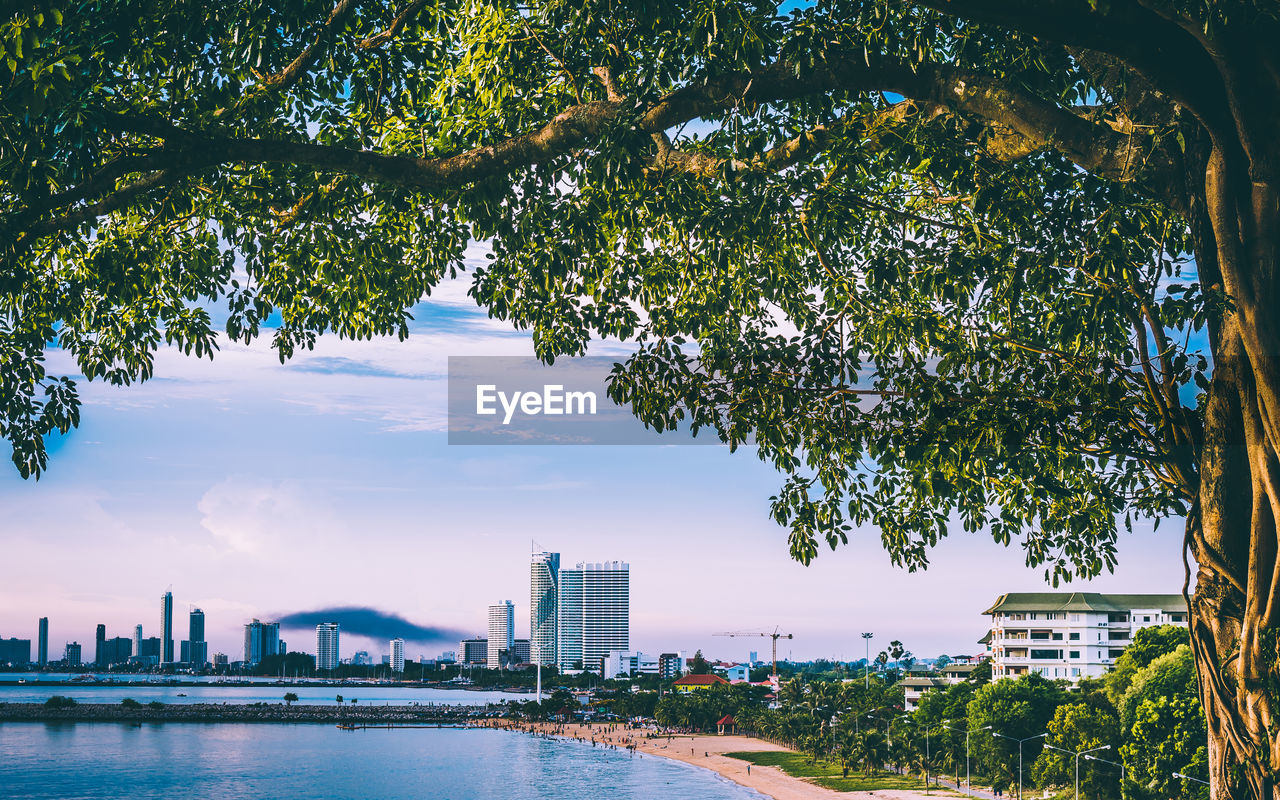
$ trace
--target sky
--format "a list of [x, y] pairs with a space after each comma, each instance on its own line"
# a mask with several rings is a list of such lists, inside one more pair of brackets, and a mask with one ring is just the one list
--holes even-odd
[[[1042, 570], [1025, 567], [1021, 550], [957, 531], [935, 549], [930, 569], [912, 574], [891, 566], [874, 529], [858, 530], [845, 548], [823, 552], [808, 568], [789, 560], [785, 532], [768, 518], [769, 499], [783, 479], [746, 448], [734, 454], [719, 446], [470, 446], [447, 443], [447, 361], [450, 356], [531, 356], [530, 337], [486, 316], [466, 294], [469, 279], [463, 276], [415, 308], [411, 338], [353, 342], [323, 336], [316, 349], [281, 366], [265, 335], [250, 347], [225, 342], [212, 362], [161, 350], [152, 380], [126, 389], [79, 381], [84, 404], [81, 427], [51, 444], [49, 472], [38, 481], [21, 479], [8, 465], [0, 469], [0, 637], [36, 638], [38, 617], [49, 616], [51, 655], [75, 639], [91, 658], [95, 624], [106, 624], [108, 636], [129, 636], [142, 623], [145, 636], [158, 635], [160, 595], [174, 592], [175, 640], [185, 638], [187, 608], [204, 609], [209, 652], [242, 657], [244, 623], [341, 607], [374, 608], [425, 629], [484, 636], [489, 603], [514, 602], [518, 637], [529, 635], [529, 557], [534, 544], [561, 553], [562, 564], [620, 559], [631, 564], [631, 644], [646, 652], [702, 649], [708, 656], [738, 661], [754, 650], [767, 659], [768, 639], [716, 637], [727, 631], [783, 631], [796, 637], [779, 643], [779, 657], [857, 659], [865, 655], [861, 632], [873, 632], [872, 655], [896, 638], [919, 657], [980, 652], [986, 609], [1002, 592], [1046, 590]], [[1117, 571], [1067, 590], [1176, 593], [1181, 589], [1180, 521], [1168, 519], [1156, 532], [1148, 522], [1121, 536]], [[362, 648], [377, 656], [389, 651], [387, 641], [343, 631], [342, 657]], [[406, 644], [406, 657], [434, 657], [458, 642], [419, 639]], [[281, 631], [291, 650], [315, 651], [313, 627]], [[51, 374], [75, 374], [75, 364], [57, 350], [48, 357]], [[616, 355], [618, 346], [601, 343], [590, 355]]]

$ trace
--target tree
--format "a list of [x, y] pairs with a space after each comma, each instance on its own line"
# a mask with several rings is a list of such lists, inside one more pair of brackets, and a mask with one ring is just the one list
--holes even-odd
[[700, 649], [695, 652], [691, 661], [690, 668], [690, 673], [697, 675], [709, 674], [712, 671], [711, 666], [704, 657]]
[[1175, 777], [1176, 772], [1202, 780], [1207, 780], [1206, 728], [1202, 710], [1195, 698], [1183, 695], [1172, 697], [1145, 698], [1134, 712], [1135, 720], [1121, 754], [1130, 772], [1129, 778], [1136, 790], [1134, 794], [1140, 800], [1164, 800], [1171, 797], [1186, 800], [1201, 800], [1205, 795], [1202, 785]]
[[289, 707], [290, 706], [299, 699], [297, 693], [289, 692], [284, 695], [283, 699]]
[[1017, 538], [1052, 582], [1112, 567], [1120, 516], [1184, 517], [1182, 545], [1197, 564], [1190, 637], [1209, 729], [1208, 761], [1214, 797], [1277, 798], [1276, 681], [1280, 442], [1279, 235], [1280, 13], [1274, 0], [820, 1], [782, 15], [773, 3], [721, 0], [498, 4], [376, 0], [288, 5], [109, 2], [86, 11], [51, 0], [9, 6], [0, 79], [0, 186], [4, 209], [0, 256], [0, 427], [24, 476], [46, 469], [45, 438], [80, 421], [75, 382], [46, 372], [44, 353], [55, 342], [88, 378], [123, 383], [150, 378], [155, 350], [165, 343], [200, 357], [215, 351], [213, 304], [231, 340], [269, 334], [283, 359], [330, 331], [344, 336], [407, 335], [407, 308], [460, 267], [468, 240], [489, 241], [494, 259], [476, 273], [473, 294], [494, 316], [530, 329], [541, 359], [583, 353], [594, 336], [625, 338], [638, 348], [614, 373], [610, 393], [651, 426], [708, 429], [735, 447], [748, 440], [788, 477], [771, 510], [801, 561], [873, 524], [896, 563], [918, 569], [953, 520], [1006, 544]]
[[[1063, 700], [1063, 691], [1038, 673], [1032, 673], [1016, 680], [1006, 679], [977, 687], [967, 704], [965, 716], [970, 734], [970, 747], [974, 770], [989, 777], [994, 787], [1002, 789], [1018, 785], [1018, 740], [1031, 737], [1046, 730]], [[1041, 749], [1042, 740], [1026, 741], [1023, 748], [1024, 776], [1030, 778], [1030, 769]]]
[[[1046, 747], [1035, 761], [1031, 773], [1037, 783], [1042, 786], [1073, 784], [1076, 777], [1077, 760], [1071, 754], [1106, 746], [1115, 754], [1119, 744], [1120, 727], [1113, 710], [1106, 706], [1093, 703], [1079, 702], [1059, 706], [1047, 728], [1050, 734], [1045, 743]], [[1118, 774], [1100, 771], [1094, 762], [1081, 760], [1078, 765], [1081, 795], [1095, 798], [1116, 798], [1120, 796]]]

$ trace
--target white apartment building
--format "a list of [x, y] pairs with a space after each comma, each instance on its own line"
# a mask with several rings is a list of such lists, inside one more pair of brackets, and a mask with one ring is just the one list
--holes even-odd
[[510, 599], [501, 603], [488, 606], [488, 615], [487, 668], [500, 669], [504, 666], [503, 662], [504, 656], [509, 662], [513, 655], [514, 643], [514, 608]]
[[983, 641], [988, 644], [992, 660], [992, 680], [1023, 675], [1035, 671], [1049, 679], [1078, 680], [1083, 677], [1099, 677], [1110, 669], [1139, 629], [1164, 624], [1187, 625], [1186, 605], [1182, 596], [1175, 594], [1106, 594], [1082, 592], [1006, 593], [983, 613], [990, 616], [990, 629]]
[[904, 690], [904, 711], [911, 712], [917, 710], [921, 698], [930, 691], [959, 683], [967, 679], [977, 665], [971, 664], [959, 665], [953, 663], [926, 674], [910, 674], [897, 684]]
[[661, 656], [654, 654], [645, 654], [639, 651], [613, 650], [605, 656], [602, 677], [608, 679], [623, 677], [630, 677], [641, 674], [660, 674]]
[[390, 666], [393, 673], [400, 673], [404, 672], [404, 640], [401, 638], [395, 638], [390, 640]]
[[338, 623], [321, 623], [316, 626], [317, 642], [316, 670], [336, 670], [340, 662], [339, 643], [340, 627]]

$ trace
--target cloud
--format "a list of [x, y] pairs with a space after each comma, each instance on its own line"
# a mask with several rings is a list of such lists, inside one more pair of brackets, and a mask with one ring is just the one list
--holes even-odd
[[281, 534], [324, 519], [324, 513], [317, 514], [314, 498], [304, 497], [299, 484], [293, 481], [270, 482], [257, 480], [244, 476], [232, 476], [216, 484], [206, 491], [196, 505], [202, 516], [199, 524], [230, 549], [245, 553], [260, 553], [268, 543], [280, 538]]
[[466, 637], [466, 633], [453, 629], [421, 625], [411, 622], [400, 616], [369, 607], [345, 606], [282, 614], [275, 618], [284, 629], [308, 629], [324, 622], [337, 622], [345, 633], [379, 639], [403, 638], [413, 642], [457, 641]]

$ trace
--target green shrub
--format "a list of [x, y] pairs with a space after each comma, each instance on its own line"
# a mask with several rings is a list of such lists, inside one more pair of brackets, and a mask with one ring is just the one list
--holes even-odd
[[45, 703], [46, 707], [55, 709], [75, 707], [78, 704], [76, 700], [65, 696], [55, 695], [48, 698]]
[[141, 708], [141, 703], [131, 698], [126, 698], [121, 701], [121, 705], [126, 708], [134, 709]]

